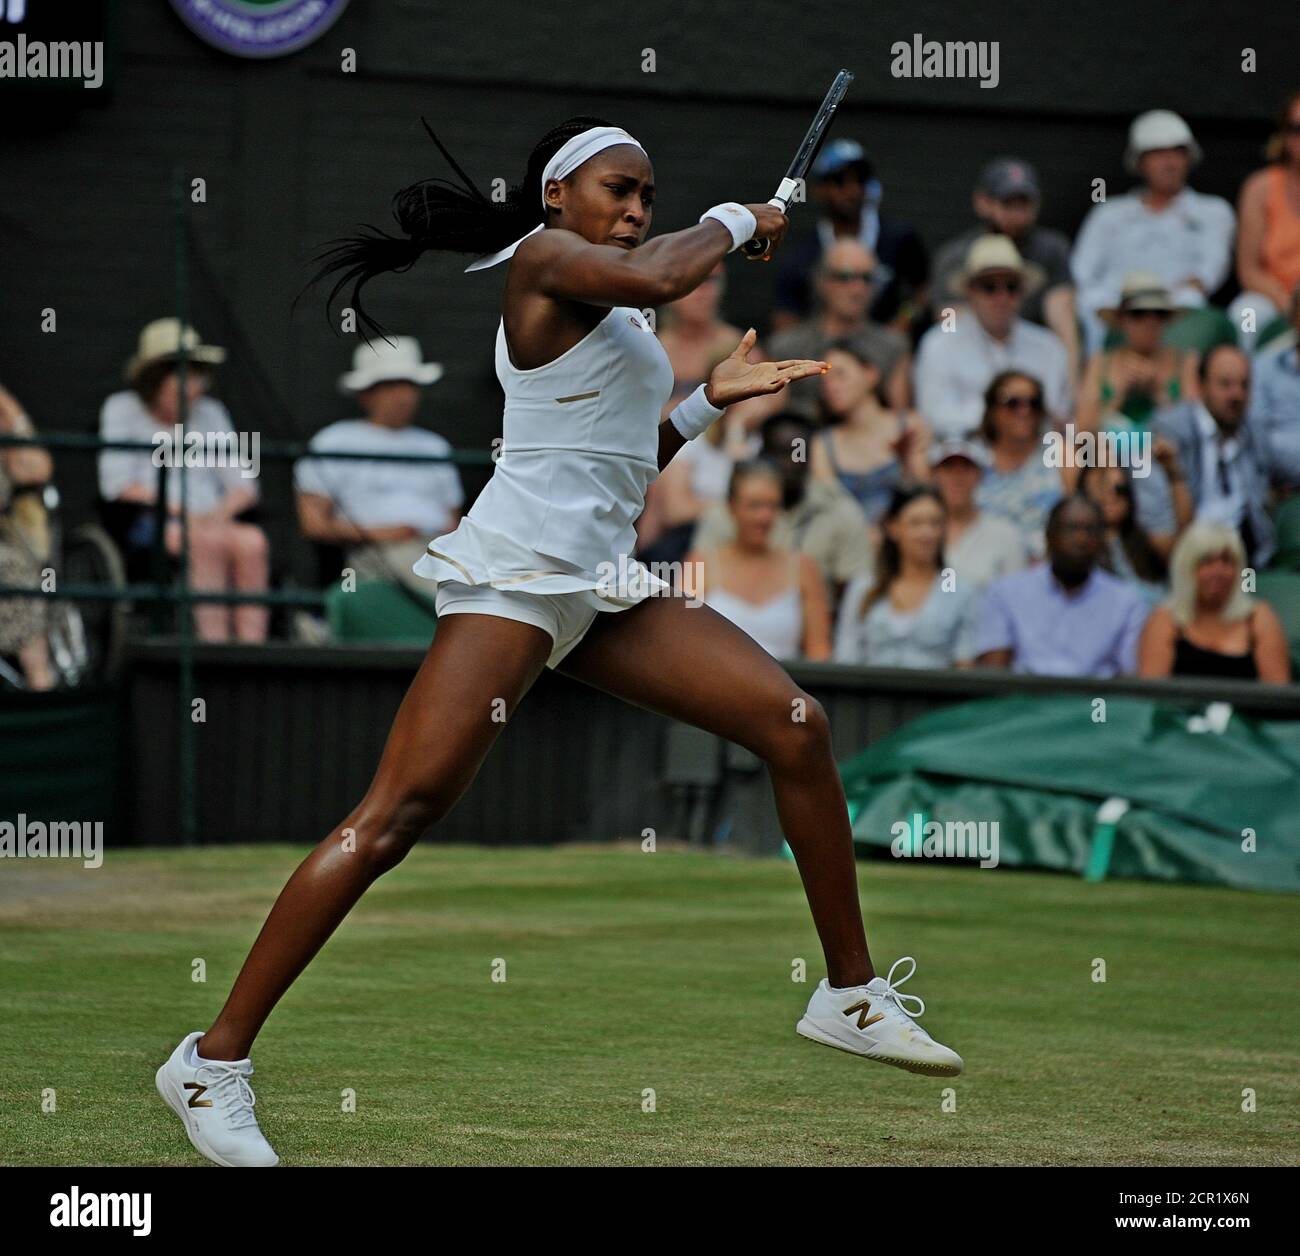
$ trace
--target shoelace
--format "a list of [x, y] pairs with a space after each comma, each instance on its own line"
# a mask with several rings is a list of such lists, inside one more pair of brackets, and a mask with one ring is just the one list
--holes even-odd
[[[897, 988], [912, 977], [916, 970], [916, 962], [913, 957], [907, 956], [896, 960], [890, 968], [885, 980], [886, 989], [877, 998], [891, 1000], [902, 1014], [914, 1017], [921, 1015], [925, 1009], [924, 1001], [918, 996], [901, 992]], [[894, 971], [903, 962], [911, 962], [913, 968], [895, 982]], [[903, 1005], [903, 1000], [911, 1000], [919, 1006], [915, 1012], [910, 1012]]]
[[215, 1099], [222, 1104], [227, 1114], [229, 1127], [235, 1129], [257, 1124], [254, 1113], [255, 1097], [244, 1073], [233, 1065], [222, 1062], [206, 1062], [196, 1070], [196, 1077], [205, 1081], [203, 1074], [208, 1073], [213, 1079], [210, 1087]]

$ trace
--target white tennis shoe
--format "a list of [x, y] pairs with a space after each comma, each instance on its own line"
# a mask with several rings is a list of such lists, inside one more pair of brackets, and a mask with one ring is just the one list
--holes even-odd
[[[806, 1012], [796, 1026], [798, 1033], [812, 1040], [918, 1073], [951, 1077], [962, 1072], [964, 1062], [954, 1051], [936, 1041], [911, 1018], [923, 1014], [925, 1005], [919, 997], [899, 992], [898, 987], [915, 973], [916, 961], [911, 956], [899, 959], [892, 965], [886, 978], [876, 977], [864, 985], [840, 990], [831, 988], [824, 978], [813, 993]], [[912, 968], [895, 983], [894, 972], [900, 964], [911, 961]], [[910, 1014], [902, 1007], [902, 1000], [910, 1000], [919, 1006]]]
[[279, 1158], [260, 1131], [254, 1112], [255, 1097], [247, 1079], [254, 1072], [250, 1058], [237, 1061], [209, 1061], [197, 1058], [195, 1046], [205, 1031], [196, 1031], [188, 1035], [156, 1073], [157, 1090], [171, 1109], [181, 1118], [191, 1143], [203, 1156], [224, 1167], [268, 1167], [278, 1165]]

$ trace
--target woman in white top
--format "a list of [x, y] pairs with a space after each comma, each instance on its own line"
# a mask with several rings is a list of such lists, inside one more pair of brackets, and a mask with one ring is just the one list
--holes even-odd
[[[962, 1063], [899, 1010], [888, 976], [863, 990], [872, 973], [859, 906], [852, 836], [825, 713], [760, 646], [714, 610], [673, 592], [631, 557], [647, 485], [687, 439], [698, 435], [730, 404], [825, 370], [816, 360], [748, 364], [753, 329], [692, 397], [661, 423], [659, 410], [672, 385], [672, 367], [641, 311], [680, 298], [749, 238], [783, 239], [788, 220], [771, 205], [726, 203], [708, 210], [697, 225], [647, 241], [655, 189], [650, 158], [632, 136], [598, 118], [580, 117], [546, 133], [529, 158], [525, 178], [501, 204], [489, 199], [455, 166], [467, 190], [433, 179], [397, 194], [394, 214], [407, 239], [373, 233], [338, 244], [324, 273], [338, 273], [363, 326], [375, 327], [360, 304], [359, 284], [386, 270], [408, 270], [426, 249], [478, 254], [477, 268], [510, 259], [495, 362], [505, 395], [503, 451], [488, 484], [452, 533], [433, 539], [418, 568], [437, 584], [438, 631], [395, 719], [374, 779], [363, 800], [300, 866], [282, 892], [213, 1027], [184, 1039], [158, 1073], [158, 1085], [200, 1149], [222, 1164], [271, 1164], [278, 1159], [257, 1128], [246, 1078], [250, 1044], [276, 1002], [375, 878], [393, 867], [464, 792], [513, 709], [547, 665], [622, 698], [738, 742], [767, 762], [787, 841], [795, 854], [834, 987], [823, 980], [801, 1022], [803, 1034], [907, 1067], [956, 1072]], [[840, 1011], [868, 998], [882, 1009], [871, 1035], [852, 1029]], [[213, 1108], [187, 1109], [188, 1085], [225, 1087]]]
[[[126, 367], [129, 388], [107, 396], [100, 411], [100, 435], [107, 440], [150, 443], [173, 435], [181, 421], [180, 353], [185, 349], [185, 437], [201, 435], [216, 448], [215, 437], [228, 442], [223, 453], [239, 449], [229, 412], [221, 402], [208, 395], [213, 367], [225, 359], [224, 348], [203, 344], [193, 327], [182, 332], [179, 320], [166, 318], [153, 321], [141, 331], [137, 351]], [[258, 479], [251, 465], [238, 465], [238, 459], [226, 456], [194, 466], [185, 459], [184, 486], [188, 519], [189, 582], [193, 591], [260, 593], [269, 587], [269, 542], [261, 527], [239, 518], [259, 501]], [[145, 549], [155, 543], [158, 451], [181, 452], [162, 443], [153, 450], [106, 449], [98, 458], [99, 490], [105, 501], [132, 504], [140, 509], [126, 537], [128, 545]], [[192, 609], [196, 632], [202, 641], [262, 642], [268, 634], [269, 607], [251, 603], [232, 605], [197, 601]], [[163, 539], [167, 552], [175, 558], [181, 551], [181, 471], [171, 470], [167, 476], [167, 516]]]
[[882, 536], [875, 577], [862, 576], [849, 583], [842, 598], [836, 629], [834, 659], [838, 662], [871, 666], [942, 668], [974, 665], [976, 593], [944, 561], [945, 508], [937, 491], [927, 485], [896, 490], [882, 521]]
[[737, 625], [777, 659], [826, 660], [830, 655], [830, 615], [825, 583], [815, 561], [805, 554], [771, 545], [771, 531], [782, 507], [783, 480], [774, 466], [764, 461], [741, 462], [731, 476], [727, 500], [735, 525], [735, 538], [723, 546], [687, 554], [687, 564], [696, 563], [703, 577], [694, 591], [709, 605]]

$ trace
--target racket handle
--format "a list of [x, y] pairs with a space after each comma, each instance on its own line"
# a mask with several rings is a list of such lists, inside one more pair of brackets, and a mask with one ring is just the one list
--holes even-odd
[[[798, 184], [796, 181], [785, 178], [777, 195], [770, 199], [768, 204], [785, 212]], [[761, 257], [767, 252], [769, 245], [768, 237], [762, 238], [753, 238], [742, 245], [742, 252], [748, 260], [754, 260]]]

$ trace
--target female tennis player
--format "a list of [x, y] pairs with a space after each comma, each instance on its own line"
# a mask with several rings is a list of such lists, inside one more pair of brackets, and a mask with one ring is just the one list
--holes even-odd
[[667, 355], [641, 313], [691, 292], [725, 256], [753, 237], [780, 244], [788, 219], [772, 205], [724, 203], [707, 210], [695, 226], [647, 241], [655, 192], [650, 159], [631, 134], [598, 118], [580, 116], [547, 133], [533, 150], [523, 182], [498, 204], [481, 194], [430, 131], [466, 188], [432, 178], [397, 193], [393, 210], [406, 239], [372, 231], [337, 244], [320, 275], [339, 275], [331, 300], [349, 283], [359, 322], [378, 331], [360, 305], [360, 287], [376, 273], [409, 268], [426, 249], [474, 254], [473, 271], [510, 260], [496, 345], [496, 370], [505, 394], [504, 447], [489, 483], [453, 533], [433, 539], [414, 569], [436, 584], [437, 633], [395, 719], [374, 779], [362, 801], [301, 864], [282, 890], [213, 1026], [187, 1035], [157, 1073], [157, 1087], [201, 1153], [222, 1166], [262, 1166], [279, 1162], [254, 1116], [249, 1051], [272, 1008], [373, 881], [396, 865], [466, 790], [502, 726], [497, 711], [512, 712], [545, 667], [747, 747], [768, 766], [784, 833], [794, 853], [828, 968], [796, 1029], [807, 1038], [916, 1072], [956, 1075], [963, 1061], [913, 1022], [925, 1004], [896, 988], [916, 970], [873, 970], [864, 933], [847, 810], [824, 710], [760, 646], [718, 613], [686, 598], [631, 557], [646, 487], [677, 451], [735, 404], [828, 369], [820, 360], [749, 363], [754, 330], [662, 424], [658, 417], [674, 381]]

